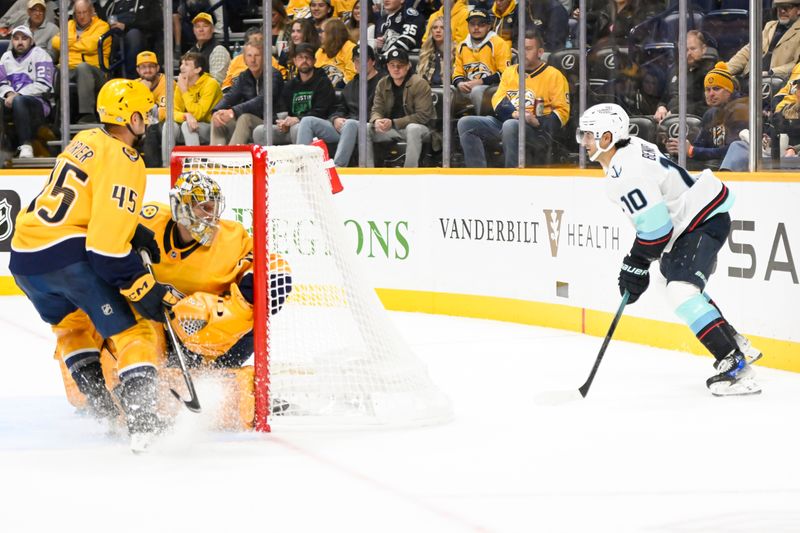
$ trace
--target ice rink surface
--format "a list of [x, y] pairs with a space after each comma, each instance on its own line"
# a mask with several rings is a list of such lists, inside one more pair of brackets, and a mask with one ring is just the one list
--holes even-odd
[[706, 391], [704, 380], [713, 373], [711, 359], [612, 341], [588, 398], [554, 405], [542, 400], [557, 391], [574, 390], [585, 381], [601, 343], [600, 338], [535, 327], [449, 317], [395, 313], [391, 317], [454, 404], [456, 420], [441, 427], [386, 431], [310, 432], [261, 435], [212, 432], [203, 428], [204, 420], [186, 412], [173, 435], [164, 438], [148, 455], [134, 457], [124, 439], [110, 437], [99, 424], [76, 415], [64, 398], [50, 331], [21, 296], [0, 299], [0, 338], [4, 339], [0, 375], [0, 531], [5, 532], [294, 532], [448, 532], [453, 531], [548, 532], [554, 531], [755, 532], [800, 531], [800, 448], [797, 411], [800, 404], [800, 376], [770, 369], [757, 370], [765, 393], [753, 397], [714, 398]]

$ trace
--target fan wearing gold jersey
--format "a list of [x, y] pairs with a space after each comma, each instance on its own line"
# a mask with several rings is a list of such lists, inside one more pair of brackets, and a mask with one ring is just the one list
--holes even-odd
[[116, 418], [117, 409], [106, 386], [100, 364], [100, 352], [104, 338], [117, 354], [116, 367], [122, 386], [120, 397], [126, 417], [134, 451], [158, 429], [159, 420], [155, 412], [157, 340], [152, 320], [163, 320], [163, 309], [178, 301], [166, 286], [156, 283], [134, 250], [140, 247], [155, 248], [146, 230], [138, 227], [138, 215], [146, 184], [145, 167], [138, 152], [133, 147], [144, 132], [155, 106], [151, 92], [139, 81], [116, 79], [105, 84], [98, 94], [97, 111], [105, 127], [81, 131], [60, 155], [42, 191], [17, 218], [9, 267], [17, 284], [32, 302], [42, 319], [51, 325], [57, 339], [57, 354], [65, 364], [77, 386], [88, 399], [91, 412], [101, 418]]

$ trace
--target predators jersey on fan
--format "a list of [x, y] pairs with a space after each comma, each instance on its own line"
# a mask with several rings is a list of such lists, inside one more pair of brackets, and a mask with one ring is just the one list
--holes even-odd
[[228, 220], [220, 220], [218, 230], [211, 246], [205, 246], [195, 241], [184, 247], [177, 246], [177, 222], [172, 220], [170, 207], [160, 203], [148, 203], [142, 209], [140, 221], [155, 233], [155, 238], [161, 251], [161, 261], [153, 266], [156, 278], [162, 283], [169, 284], [184, 294], [188, 295], [198, 291], [221, 294], [229, 290], [231, 283], [238, 283], [245, 274], [250, 271], [252, 262], [252, 239], [240, 223]]
[[466, 38], [458, 47], [453, 74], [453, 84], [456, 85], [463, 81], [494, 77], [488, 81], [484, 81], [484, 85], [493, 85], [499, 82], [501, 73], [511, 64], [511, 49], [507, 43], [495, 33], [490, 31], [482, 41], [476, 45], [471, 45], [471, 37]]
[[[527, 74], [525, 82], [526, 93], [525, 98], [525, 110], [531, 112], [535, 112], [534, 99], [539, 96], [544, 99], [544, 115], [555, 113], [558, 117], [562, 126], [568, 122], [570, 109], [568, 81], [561, 72], [543, 62], [538, 68]], [[492, 98], [492, 105], [499, 118], [512, 115], [509, 113], [503, 113], [501, 108], [506, 107], [515, 110], [519, 110], [519, 78], [517, 65], [512, 65], [503, 72], [498, 89]]]
[[330, 80], [335, 89], [339, 89], [343, 88], [345, 84], [352, 80], [355, 75], [355, 68], [353, 58], [353, 50], [356, 46], [354, 42], [347, 40], [338, 53], [333, 57], [329, 57], [322, 48], [319, 48], [316, 53], [315, 67], [323, 69]]
[[[114, 272], [114, 276], [123, 278], [130, 273], [125, 271], [141, 264], [120, 267], [131, 251], [130, 241], [137, 226], [141, 192], [145, 190], [146, 183], [145, 166], [137, 151], [98, 128], [80, 132], [59, 156], [47, 183], [39, 195], [18, 215], [12, 246], [17, 253], [12, 258], [14, 272], [26, 274], [49, 271], [80, 261], [86, 261], [90, 252], [96, 268], [101, 271]], [[105, 269], [105, 263], [116, 263], [116, 268]], [[121, 286], [112, 279], [110, 283]]]

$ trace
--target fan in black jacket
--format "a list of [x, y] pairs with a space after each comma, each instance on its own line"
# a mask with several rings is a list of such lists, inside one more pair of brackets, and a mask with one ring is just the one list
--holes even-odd
[[134, 79], [138, 77], [136, 70], [136, 58], [139, 53], [150, 48], [155, 41], [158, 32], [163, 26], [160, 2], [144, 0], [111, 0], [98, 12], [98, 16], [108, 22], [112, 30], [117, 29], [123, 32], [125, 55], [125, 78]]
[[[260, 45], [249, 43], [244, 48], [245, 63], [248, 68], [239, 74], [235, 79], [232, 87], [224, 95], [221, 101], [214, 107], [212, 117], [211, 145], [229, 145], [246, 144], [251, 143], [253, 130], [263, 123], [264, 102], [262, 89], [263, 81], [263, 53]], [[272, 80], [273, 110], [278, 104], [278, 99], [283, 87], [283, 80], [279, 71], [273, 69]]]

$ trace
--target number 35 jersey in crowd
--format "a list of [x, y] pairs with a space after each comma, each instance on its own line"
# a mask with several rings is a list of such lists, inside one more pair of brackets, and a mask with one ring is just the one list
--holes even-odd
[[660, 152], [656, 145], [635, 137], [630, 137], [630, 144], [616, 151], [606, 170], [606, 188], [609, 198], [619, 205], [631, 220], [637, 232], [635, 247], [645, 252], [649, 259], [654, 260], [670, 250], [675, 240], [683, 234], [693, 230], [716, 214], [729, 211], [734, 201], [734, 195], [708, 168], [695, 178]]
[[33, 275], [51, 272], [80, 261], [87, 261], [101, 278], [115, 287], [124, 287], [143, 273], [142, 263], [132, 250], [130, 243], [137, 225], [139, 212], [146, 185], [145, 166], [138, 152], [100, 128], [80, 132], [59, 156], [47, 182], [41, 192], [17, 217], [10, 264], [12, 274]]

